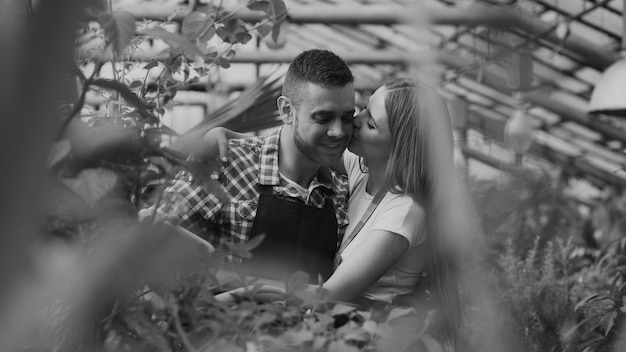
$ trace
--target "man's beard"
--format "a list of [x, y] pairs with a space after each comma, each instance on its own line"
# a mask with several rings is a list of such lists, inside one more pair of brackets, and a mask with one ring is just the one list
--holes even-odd
[[299, 152], [303, 155], [308, 159], [316, 163], [320, 164], [322, 161], [319, 154], [316, 150], [315, 146], [305, 141], [302, 137], [299, 132], [299, 127], [297, 117], [294, 122], [294, 141], [295, 145]]
[[[297, 119], [295, 119], [294, 124], [294, 143], [299, 152], [304, 156], [311, 161], [320, 165], [328, 167], [334, 165], [341, 157], [343, 151], [334, 155], [326, 153], [318, 148], [317, 145], [306, 141], [300, 134], [299, 131]], [[345, 140], [344, 143], [344, 148], [345, 150]]]

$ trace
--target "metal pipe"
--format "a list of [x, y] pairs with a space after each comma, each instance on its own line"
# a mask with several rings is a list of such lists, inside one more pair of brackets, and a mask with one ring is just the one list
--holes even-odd
[[[407, 64], [426, 65], [434, 63], [439, 63], [459, 71], [473, 65], [470, 61], [461, 57], [443, 52], [431, 51], [410, 54], [406, 52], [392, 51], [373, 51], [366, 51], [336, 52], [350, 64]], [[544, 92], [531, 92], [522, 93], [523, 100], [556, 113], [561, 116], [564, 120], [571, 121], [599, 132], [607, 139], [617, 140], [626, 143], [626, 132], [611, 125], [592, 118], [581, 110], [560, 101], [553, 96]], [[291, 50], [278, 50], [276, 51], [252, 52], [241, 51], [229, 62], [234, 63], [253, 63], [257, 64], [280, 63], [289, 63], [299, 52]], [[479, 84], [504, 93], [512, 93], [511, 89], [507, 85], [504, 79], [485, 71]], [[145, 60], [156, 57], [157, 51], [144, 50], [136, 52], [132, 59]], [[167, 55], [163, 53], [161, 59]], [[359, 87], [363, 90], [367, 87]], [[378, 87], [369, 87], [373, 89]]]

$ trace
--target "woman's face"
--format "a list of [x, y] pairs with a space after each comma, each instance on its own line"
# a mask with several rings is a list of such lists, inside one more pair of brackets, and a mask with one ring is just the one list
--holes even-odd
[[370, 164], [382, 161], [386, 162], [389, 158], [392, 144], [388, 118], [385, 107], [386, 88], [383, 86], [378, 89], [369, 99], [367, 106], [358, 114], [354, 120], [354, 133], [348, 149], [354, 153], [365, 158], [369, 165]]

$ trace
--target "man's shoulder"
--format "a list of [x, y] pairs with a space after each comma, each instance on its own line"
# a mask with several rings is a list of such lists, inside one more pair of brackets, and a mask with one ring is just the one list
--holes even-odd
[[251, 137], [236, 139], [232, 139], [228, 141], [229, 146], [229, 150], [235, 148], [260, 149], [263, 144], [267, 138], [266, 136], [255, 136]]
[[238, 139], [233, 139], [228, 141], [228, 149], [229, 159], [234, 160], [249, 160], [254, 162], [258, 161], [259, 156], [262, 152], [262, 150], [266, 137], [250, 137], [246, 138]]

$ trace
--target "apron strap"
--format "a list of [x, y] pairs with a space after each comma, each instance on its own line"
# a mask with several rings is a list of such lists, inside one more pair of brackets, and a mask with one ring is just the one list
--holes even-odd
[[259, 192], [260, 194], [272, 196], [273, 195], [273, 191], [274, 185], [259, 185]]
[[376, 195], [355, 227], [349, 235], [345, 239], [341, 244], [335, 256], [335, 269], [341, 262], [341, 254], [345, 248], [349, 245], [356, 235], [362, 228], [369, 219], [386, 193], [387, 193], [385, 189], [381, 189]]

